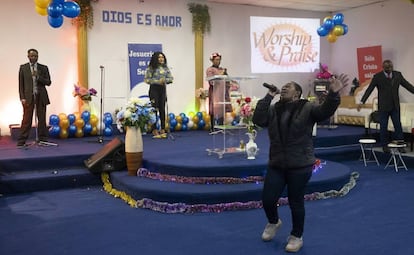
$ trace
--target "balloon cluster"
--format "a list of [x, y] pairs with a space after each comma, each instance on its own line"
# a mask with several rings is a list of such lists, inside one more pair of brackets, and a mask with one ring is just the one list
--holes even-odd
[[190, 112], [188, 113], [188, 117], [185, 113], [181, 113], [178, 115], [173, 114], [175, 113], [169, 113], [167, 117], [167, 127], [165, 128], [169, 128], [171, 132], [172, 131], [176, 131], [199, 130], [204, 130], [202, 129], [208, 130], [210, 127], [210, 115], [204, 111], [202, 112], [196, 112], [198, 113]]
[[73, 1], [57, 0], [34, 0], [35, 4], [35, 8], [37, 13], [43, 16], [48, 16], [48, 22], [50, 26], [54, 28], [58, 28], [62, 25], [64, 20], [63, 16], [70, 18], [74, 18], [79, 15], [81, 10], [79, 4]]
[[113, 118], [111, 113], [107, 112], [105, 112], [103, 118], [103, 124], [104, 126], [103, 131], [103, 135], [106, 136], [111, 136], [113, 133], [113, 128], [112, 126], [113, 122]]
[[[98, 134], [98, 128], [99, 120], [96, 115], [92, 114], [88, 111], [85, 111], [80, 114], [79, 112], [74, 112], [76, 113], [66, 115], [65, 113], [61, 113], [58, 115], [54, 114], [50, 115], [49, 120], [49, 126], [50, 124], [49, 132], [50, 137], [65, 139], [69, 137], [75, 137], [80, 138], [86, 136], [93, 136]], [[112, 127], [110, 127], [108, 132], [105, 127], [104, 134], [107, 134], [112, 135]], [[112, 116], [106, 120], [112, 124]]]
[[342, 13], [338, 13], [333, 16], [333, 17], [329, 16], [325, 17], [323, 21], [323, 23], [317, 30], [318, 35], [324, 37], [326, 36], [328, 41], [332, 43], [336, 42], [337, 38], [340, 36], [347, 34], [348, 30], [348, 26], [347, 25], [343, 23], [344, 19], [344, 15]]

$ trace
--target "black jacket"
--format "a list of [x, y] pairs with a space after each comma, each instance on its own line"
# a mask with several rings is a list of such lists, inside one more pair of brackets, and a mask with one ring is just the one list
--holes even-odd
[[258, 101], [253, 117], [253, 122], [260, 127], [267, 127], [270, 140], [269, 161], [269, 167], [286, 169], [303, 167], [313, 165], [316, 159], [314, 153], [312, 134], [312, 130], [315, 123], [329, 118], [336, 110], [340, 103], [340, 98], [338, 93], [329, 92], [324, 102], [320, 105], [302, 99], [288, 104], [294, 104], [287, 108], [291, 109], [291, 113], [287, 120], [281, 120], [284, 110], [281, 101], [271, 105], [272, 97], [268, 94], [262, 99]]

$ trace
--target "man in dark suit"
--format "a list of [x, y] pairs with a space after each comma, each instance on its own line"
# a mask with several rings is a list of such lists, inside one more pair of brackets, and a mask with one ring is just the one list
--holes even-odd
[[49, 71], [47, 66], [37, 63], [38, 57], [38, 51], [35, 49], [28, 49], [28, 56], [29, 62], [20, 66], [19, 73], [19, 95], [23, 108], [23, 118], [21, 124], [20, 133], [18, 139], [17, 146], [21, 147], [25, 146], [32, 126], [33, 112], [36, 111], [37, 123], [37, 134], [38, 142], [41, 141], [46, 142], [48, 137], [48, 132], [46, 124], [46, 106], [50, 103], [47, 91], [45, 86], [50, 86], [51, 83]]
[[[361, 99], [361, 103], [358, 107], [358, 112], [360, 109], [362, 104], [364, 104], [374, 89], [377, 88], [378, 92], [378, 109], [380, 121], [380, 141], [383, 148], [384, 152], [389, 152], [387, 130], [389, 116], [391, 118], [395, 131], [394, 134], [394, 140], [404, 141], [404, 138], [401, 123], [400, 110], [399, 89], [400, 85], [402, 86], [412, 93], [414, 93], [414, 86], [407, 81], [399, 71], [393, 70], [393, 63], [389, 60], [385, 60], [383, 63], [383, 71], [376, 73]], [[404, 147], [399, 151], [405, 152]]]

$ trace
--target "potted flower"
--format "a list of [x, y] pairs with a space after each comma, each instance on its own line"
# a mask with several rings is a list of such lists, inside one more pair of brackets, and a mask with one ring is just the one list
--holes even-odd
[[74, 84], [74, 89], [72, 93], [72, 94], [74, 97], [78, 97], [79, 101], [79, 110], [81, 114], [83, 111], [87, 111], [91, 112], [91, 108], [90, 107], [89, 102], [92, 101], [92, 96], [96, 96], [97, 95], [97, 91], [93, 88], [88, 89], [82, 86]]
[[237, 100], [237, 105], [236, 110], [241, 119], [239, 125], [244, 125], [247, 129], [247, 133], [249, 140], [245, 147], [248, 159], [254, 159], [257, 152], [257, 145], [254, 141], [257, 133], [255, 125], [252, 120], [254, 111], [257, 103], [257, 98], [246, 97], [242, 97]]
[[136, 176], [138, 169], [142, 167], [143, 148], [142, 133], [150, 129], [156, 121], [156, 113], [149, 100], [144, 100], [143, 98], [133, 97], [128, 100], [128, 101], [125, 107], [115, 110], [117, 128], [122, 132], [126, 130], [125, 143], [125, 148], [127, 167], [129, 175]]

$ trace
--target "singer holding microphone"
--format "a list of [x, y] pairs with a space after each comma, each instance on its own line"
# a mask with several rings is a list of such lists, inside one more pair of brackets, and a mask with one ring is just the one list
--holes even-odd
[[28, 49], [28, 55], [29, 62], [21, 65], [19, 71], [19, 95], [23, 108], [23, 118], [21, 122], [20, 134], [18, 135], [17, 147], [22, 147], [26, 146], [26, 141], [28, 138], [32, 125], [33, 113], [36, 109], [37, 127], [38, 142], [47, 142], [48, 134], [48, 130], [46, 124], [46, 106], [50, 103], [46, 87], [51, 85], [50, 74], [47, 66], [38, 63], [38, 51], [35, 49]]
[[[298, 252], [303, 245], [303, 236], [305, 217], [304, 197], [305, 193], [305, 188], [312, 175], [313, 167], [316, 160], [313, 147], [312, 130], [315, 123], [328, 118], [335, 112], [340, 103], [339, 91], [344, 85], [332, 77], [326, 99], [322, 104], [318, 105], [301, 98], [303, 88], [297, 83], [292, 81], [286, 84], [280, 90], [275, 86], [266, 83], [262, 85], [269, 89], [265, 97], [258, 101], [253, 117], [253, 122], [260, 127], [267, 127], [270, 143], [268, 166], [264, 182], [262, 197], [263, 208], [268, 222], [262, 234], [262, 241], [271, 241], [282, 224], [278, 214], [277, 203], [285, 187], [287, 187], [288, 197], [292, 218], [292, 227], [285, 250], [289, 252]], [[271, 103], [276, 94], [280, 94], [280, 100], [272, 105]]]
[[148, 67], [145, 74], [144, 82], [150, 84], [149, 93], [149, 97], [151, 101], [153, 106], [156, 110], [160, 119], [161, 125], [160, 131], [156, 128], [156, 124], [154, 124], [152, 132], [153, 134], [153, 138], [167, 138], [167, 134], [165, 130], [166, 115], [165, 110], [167, 97], [166, 90], [166, 85], [173, 82], [173, 78], [170, 70], [167, 65], [167, 60], [163, 52], [155, 52], [152, 56]]
[[[211, 121], [211, 126], [210, 131], [213, 132], [215, 124], [222, 125], [224, 124], [224, 112], [232, 112], [232, 107], [230, 103], [230, 96], [229, 91], [230, 87], [230, 83], [223, 80], [221, 84], [219, 81], [209, 81], [209, 89], [208, 93], [209, 101], [209, 113]], [[206, 78], [208, 78], [217, 75], [228, 75], [226, 68], [220, 67], [222, 56], [216, 52], [211, 54], [210, 59], [212, 66], [208, 67], [206, 71]], [[228, 104], [220, 104], [217, 102], [228, 102]]]

